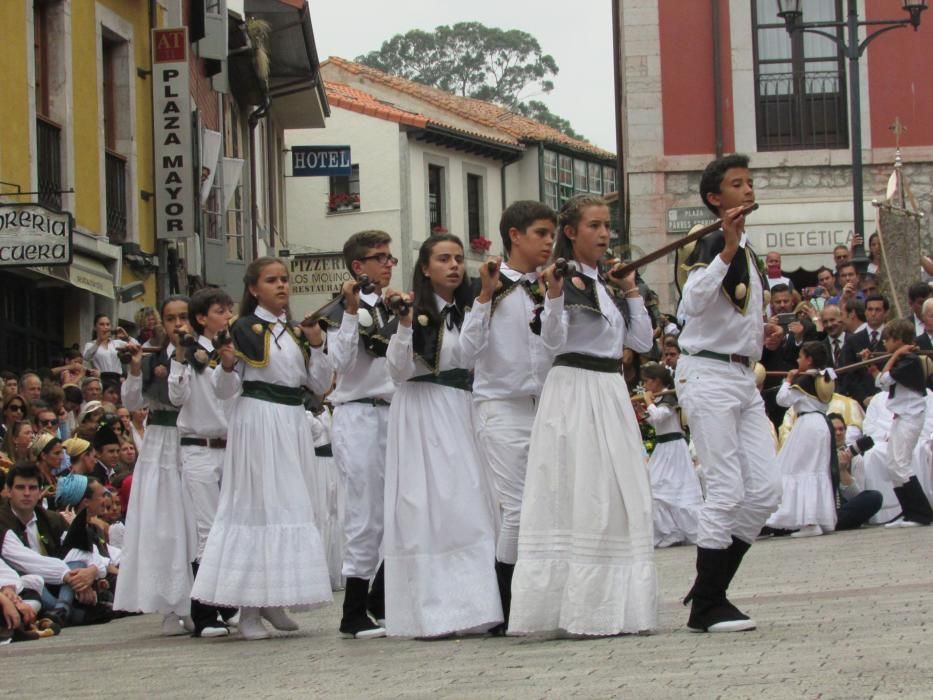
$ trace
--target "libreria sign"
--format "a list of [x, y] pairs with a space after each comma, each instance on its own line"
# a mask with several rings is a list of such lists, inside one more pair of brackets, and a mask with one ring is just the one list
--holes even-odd
[[0, 266], [13, 266], [22, 265], [39, 266], [66, 265], [71, 263], [73, 222], [71, 214], [67, 212], [55, 212], [37, 204], [0, 205]]

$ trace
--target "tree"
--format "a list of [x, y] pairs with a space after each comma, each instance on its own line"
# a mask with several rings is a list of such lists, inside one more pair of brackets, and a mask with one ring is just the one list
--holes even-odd
[[553, 127], [570, 136], [583, 138], [572, 129], [568, 121], [554, 114], [540, 101], [525, 101], [521, 93], [531, 86], [539, 88], [536, 94], [549, 93], [555, 86], [550, 78], [558, 74], [559, 69], [552, 56], [543, 53], [539, 43], [532, 35], [520, 30], [505, 30], [486, 26], [478, 22], [462, 22], [451, 26], [443, 25], [430, 32], [415, 30], [396, 35], [384, 42], [379, 50], [357, 57], [356, 61], [391, 74], [457, 94], [496, 103]]

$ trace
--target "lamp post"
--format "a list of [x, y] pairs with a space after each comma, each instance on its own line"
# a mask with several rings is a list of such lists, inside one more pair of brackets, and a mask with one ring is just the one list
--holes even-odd
[[[893, 20], [873, 20], [859, 21], [856, 0], [847, 0], [848, 11], [846, 21], [802, 22], [802, 0], [777, 0], [778, 14], [785, 22], [787, 32], [791, 35], [795, 32], [809, 32], [829, 38], [836, 43], [848, 60], [850, 131], [852, 158], [853, 216], [855, 232], [861, 235], [863, 242], [855, 246], [852, 259], [861, 275], [865, 272], [869, 261], [864, 251], [864, 222], [859, 73], [859, 59], [864, 52], [868, 44], [883, 33], [910, 25], [916, 31], [920, 25], [921, 13], [928, 7], [928, 0], [902, 0], [902, 7], [909, 15], [907, 19]], [[879, 27], [859, 43], [858, 29], [864, 27]], [[847, 39], [840, 39], [836, 33], [823, 30], [847, 28]]]

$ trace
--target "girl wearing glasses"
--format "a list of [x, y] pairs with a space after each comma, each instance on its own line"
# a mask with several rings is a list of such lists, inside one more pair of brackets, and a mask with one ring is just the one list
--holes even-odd
[[25, 418], [26, 414], [26, 403], [24, 398], [15, 394], [5, 401], [3, 405], [3, 414], [2, 425], [0, 425], [0, 440], [4, 439], [14, 423]]

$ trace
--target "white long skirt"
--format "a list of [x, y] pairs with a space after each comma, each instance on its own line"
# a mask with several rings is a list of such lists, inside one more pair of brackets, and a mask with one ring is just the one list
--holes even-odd
[[185, 500], [181, 483], [178, 433], [174, 427], [150, 425], [146, 429], [133, 476], [133, 483], [127, 513], [119, 577], [115, 593], [114, 608], [123, 611], [186, 615], [190, 614], [190, 596], [192, 585], [191, 563], [196, 557], [197, 545], [192, 515], [184, 507]]
[[503, 618], [495, 571], [495, 521], [482, 462], [473, 438], [471, 392], [428, 383], [406, 382], [398, 388], [390, 408], [385, 481], [385, 538], [386, 627], [388, 635], [429, 637], [464, 631], [482, 631], [501, 622]]
[[233, 607], [315, 607], [332, 602], [331, 587], [322, 541], [314, 520], [310, 480], [304, 465], [305, 455], [313, 454], [314, 445], [303, 407], [284, 405], [241, 396], [233, 407], [228, 424], [228, 438], [218, 511], [204, 550], [191, 596], [204, 602]]
[[767, 520], [766, 525], [773, 528], [796, 529], [815, 524], [826, 530], [835, 530], [836, 511], [830, 471], [830, 438], [829, 429], [824, 414], [809, 413], [799, 416], [785, 443], [777, 455], [775, 467], [781, 474], [783, 493], [779, 509]]
[[701, 487], [685, 439], [657, 444], [648, 462], [653, 504], [654, 541], [655, 547], [666, 547], [683, 542], [695, 543], [697, 534], [698, 513], [703, 503]]
[[658, 589], [653, 546], [651, 493], [642, 442], [624, 379], [619, 375], [558, 366], [549, 370], [532, 432], [519, 536], [518, 559], [513, 578], [509, 633], [560, 632], [584, 635], [610, 635], [650, 630], [656, 626]]
[[343, 523], [345, 503], [344, 494], [344, 487], [334, 458], [330, 456], [317, 456], [313, 451], [304, 458], [309, 478], [312, 485], [312, 492], [315, 523], [319, 531], [324, 549], [332, 590], [342, 590], [344, 586], [344, 579], [341, 572], [345, 548]]

